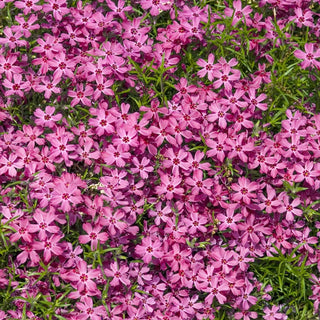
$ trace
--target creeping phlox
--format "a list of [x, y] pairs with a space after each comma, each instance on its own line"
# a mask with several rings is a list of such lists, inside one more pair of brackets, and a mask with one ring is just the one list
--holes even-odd
[[0, 0], [0, 206], [0, 319], [140, 320], [219, 319], [314, 319], [319, 315], [320, 289], [319, 205], [320, 201], [320, 122], [319, 107], [320, 33], [319, 1], [304, 0], [212, 1], [135, 0], [131, 1]]

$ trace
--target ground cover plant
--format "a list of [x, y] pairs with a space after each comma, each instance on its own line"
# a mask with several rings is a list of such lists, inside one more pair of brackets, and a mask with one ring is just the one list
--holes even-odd
[[319, 206], [320, 202], [320, 92], [319, 1], [300, 0], [216, 1], [149, 0], [135, 1], [0, 0], [0, 199], [1, 203], [0, 246], [0, 319], [67, 320], [138, 319], [166, 320], [289, 319], [319, 320], [320, 286]]

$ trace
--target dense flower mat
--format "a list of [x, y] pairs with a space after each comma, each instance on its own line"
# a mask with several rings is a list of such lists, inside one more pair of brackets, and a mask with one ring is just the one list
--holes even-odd
[[145, 320], [212, 319], [294, 319], [313, 320], [319, 317], [320, 289], [319, 207], [320, 201], [320, 96], [319, 1], [297, 0], [221, 1], [142, 0], [134, 1], [0, 0], [0, 169], [1, 191], [0, 260], [0, 319]]

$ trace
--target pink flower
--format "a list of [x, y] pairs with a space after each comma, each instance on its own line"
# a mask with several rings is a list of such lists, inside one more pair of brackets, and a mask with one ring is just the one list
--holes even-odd
[[214, 139], [206, 139], [206, 145], [210, 148], [206, 153], [208, 157], [212, 157], [216, 158], [221, 162], [223, 162], [225, 158], [225, 152], [230, 151], [230, 146], [226, 143], [227, 139], [228, 141], [227, 134], [223, 133], [218, 133], [218, 135], [217, 136], [213, 136]]
[[55, 186], [50, 203], [53, 205], [59, 205], [60, 203], [60, 207], [63, 211], [67, 211], [67, 212], [71, 211], [71, 204], [75, 205], [81, 203], [82, 199], [81, 193], [77, 186], [73, 184], [66, 184], [60, 181], [59, 181], [55, 183]]
[[276, 312], [279, 311], [280, 307], [278, 306], [273, 305], [271, 309], [267, 307], [266, 306], [263, 310], [265, 314], [263, 317], [266, 320], [274, 320], [281, 319], [285, 320], [287, 317], [282, 313]]
[[238, 230], [238, 226], [237, 222], [238, 222], [242, 219], [242, 215], [238, 213], [239, 214], [235, 214], [235, 210], [238, 205], [236, 204], [229, 204], [227, 208], [225, 214], [219, 213], [217, 216], [217, 218], [220, 222], [219, 226], [219, 230], [225, 230], [229, 228], [234, 231], [236, 231]]
[[294, 56], [299, 59], [302, 59], [301, 66], [304, 70], [305, 69], [310, 66], [314, 66], [318, 68], [319, 70], [320, 66], [320, 62], [317, 60], [316, 59], [320, 57], [320, 48], [315, 51], [314, 50], [314, 44], [312, 43], [306, 43], [304, 49], [305, 47], [305, 52], [300, 50], [296, 50], [294, 53]]
[[[23, 9], [23, 13], [24, 15], [28, 15], [31, 11], [38, 11], [42, 9], [42, 5], [37, 5], [36, 3], [40, 2], [37, 0], [23, 0], [21, 1], [15, 1], [14, 4], [17, 8], [22, 9]], [[10, 1], [8, 0], [4, 0], [8, 2]]]
[[52, 256], [52, 255], [57, 256], [61, 255], [63, 252], [62, 246], [59, 242], [63, 237], [63, 235], [54, 234], [49, 238], [47, 238], [42, 242], [41, 243], [43, 247], [43, 254], [44, 260], [47, 264], [49, 262]]
[[180, 269], [186, 269], [188, 266], [188, 260], [191, 254], [191, 250], [189, 247], [185, 249], [182, 250], [179, 243], [174, 243], [172, 246], [172, 250], [166, 253], [165, 255], [165, 259], [168, 263], [172, 271], [177, 271]]
[[56, 110], [55, 107], [51, 106], [46, 106], [45, 111], [44, 111], [41, 109], [37, 108], [34, 113], [34, 114], [37, 118], [35, 121], [36, 124], [40, 126], [46, 126], [50, 128], [52, 128], [55, 126], [55, 122], [59, 121], [62, 117], [62, 114], [52, 115], [54, 114]]
[[85, 289], [89, 290], [90, 292], [94, 292], [97, 290], [97, 286], [95, 281], [93, 280], [96, 279], [100, 276], [101, 272], [101, 271], [97, 269], [92, 269], [90, 265], [89, 267], [87, 264], [84, 260], [81, 260], [77, 262], [77, 268], [76, 272], [71, 271], [67, 273], [67, 274], [62, 277], [65, 279], [74, 282], [78, 291], [82, 291]]
[[61, 21], [63, 16], [69, 13], [70, 11], [67, 6], [66, 0], [47, 0], [48, 2], [44, 4], [43, 4], [42, 8], [45, 13], [49, 12], [53, 12], [53, 14], [54, 18], [58, 21]]
[[33, 218], [36, 222], [38, 224], [31, 224], [33, 232], [38, 232], [38, 236], [41, 241], [46, 240], [47, 236], [54, 233], [58, 233], [60, 230], [59, 226], [53, 225], [52, 226], [52, 222], [54, 222], [56, 218], [55, 209], [52, 207], [50, 207], [49, 211], [45, 212], [39, 209], [36, 209]]
[[79, 238], [79, 242], [82, 244], [86, 243], [91, 242], [91, 250], [93, 251], [97, 250], [98, 241], [103, 244], [104, 243], [108, 240], [108, 236], [106, 232], [99, 232], [101, 231], [103, 227], [98, 224], [94, 225], [94, 227], [89, 223], [84, 223], [82, 226], [83, 230], [86, 231], [87, 235], [80, 235]]
[[130, 169], [134, 173], [139, 173], [142, 179], [148, 179], [148, 173], [155, 171], [153, 166], [148, 166], [148, 165], [150, 162], [150, 160], [145, 157], [142, 158], [141, 163], [135, 156], [132, 160], [132, 163], [136, 166]]
[[[91, 150], [93, 147], [93, 142], [91, 141], [89, 141], [85, 143], [84, 146], [80, 147], [77, 148], [76, 151], [80, 158], [80, 159], [84, 161], [85, 165], [91, 165], [93, 161], [92, 160], [92, 159], [95, 160], [99, 159], [100, 155], [100, 151], [98, 150], [91, 151]], [[97, 144], [96, 146], [95, 144], [95, 148], [98, 148]]]
[[44, 92], [44, 97], [49, 100], [52, 94], [53, 93], [57, 94], [61, 92], [61, 90], [57, 85], [61, 80], [62, 79], [56, 76], [53, 76], [53, 77], [52, 81], [51, 78], [47, 77], [43, 77], [41, 78], [42, 84], [37, 84], [34, 86], [34, 90], [37, 92]]
[[185, 218], [184, 221], [187, 228], [188, 226], [188, 230], [190, 234], [194, 234], [197, 232], [205, 232], [207, 231], [207, 227], [206, 229], [205, 225], [208, 221], [206, 217], [203, 215], [199, 215], [196, 211], [192, 210], [191, 213], [190, 218]]
[[173, 199], [174, 194], [177, 194], [181, 195], [184, 193], [184, 189], [179, 187], [182, 180], [179, 176], [171, 176], [164, 174], [160, 177], [161, 179], [161, 185], [156, 187], [155, 189], [158, 195], [159, 194], [164, 194], [164, 196], [169, 200]]
[[247, 204], [250, 204], [251, 200], [252, 199], [257, 197], [256, 191], [259, 189], [259, 185], [255, 182], [252, 182], [248, 179], [244, 177], [240, 177], [237, 184], [235, 184], [235, 183], [231, 185], [232, 190], [233, 190], [237, 192], [232, 195], [232, 200], [235, 201], [242, 201]]
[[29, 88], [29, 86], [30, 86], [28, 82], [23, 82], [22, 79], [22, 75], [18, 73], [13, 75], [14, 82], [13, 83], [6, 79], [3, 80], [3, 86], [9, 89], [10, 90], [6, 90], [5, 95], [6, 96], [10, 96], [15, 94], [23, 98], [24, 97], [24, 93], [22, 90]]
[[232, 148], [230, 152], [228, 154], [228, 158], [232, 159], [237, 156], [241, 160], [246, 163], [248, 159], [247, 153], [254, 150], [254, 145], [253, 140], [251, 137], [247, 138], [246, 133], [242, 132], [234, 138], [227, 138], [226, 142], [227, 142], [230, 147]]
[[95, 320], [101, 320], [101, 317], [106, 318], [107, 314], [106, 310], [104, 306], [101, 306], [93, 307], [93, 300], [89, 297], [84, 296], [81, 300], [81, 302], [77, 302], [76, 305], [77, 309], [81, 310], [80, 311], [80, 315], [75, 318], [78, 320], [84, 320], [88, 319]]
[[139, 145], [136, 130], [133, 128], [126, 130], [125, 129], [120, 127], [117, 131], [118, 137], [112, 140], [115, 146], [121, 145], [123, 147], [124, 151], [129, 151], [130, 149], [130, 147], [138, 147]]
[[18, 57], [16, 54], [10, 54], [10, 55], [6, 57], [5, 55], [1, 54], [0, 57], [0, 74], [4, 73], [6, 77], [9, 81], [12, 81], [13, 74], [19, 74], [23, 72], [23, 69], [17, 65], [16, 65]]
[[294, 179], [296, 183], [297, 182], [300, 182], [304, 180], [311, 186], [314, 187], [316, 178], [320, 176], [320, 170], [315, 170], [314, 167], [314, 163], [309, 161], [306, 161], [303, 167], [300, 163], [296, 163], [294, 167], [297, 173]]
[[128, 272], [129, 268], [127, 266], [123, 265], [119, 267], [117, 262], [114, 262], [110, 264], [110, 269], [108, 268], [104, 269], [104, 272], [107, 277], [111, 277], [112, 279], [110, 283], [111, 286], [117, 286], [121, 283], [126, 286], [130, 285], [130, 281], [128, 278]]
[[39, 251], [43, 249], [43, 247], [42, 243], [36, 241], [32, 241], [32, 242], [24, 244], [18, 247], [23, 251], [16, 257], [16, 258], [19, 265], [25, 263], [29, 258], [30, 260], [30, 267], [39, 265], [40, 259], [39, 254], [35, 251]]
[[179, 149], [179, 150], [175, 152], [172, 148], [170, 148], [164, 153], [165, 159], [163, 162], [163, 166], [164, 168], [168, 168], [172, 167], [172, 171], [173, 175], [179, 175], [179, 168], [180, 170], [182, 169], [187, 170], [189, 167], [187, 162], [183, 161], [186, 157], [187, 157], [188, 153], [182, 149]]
[[162, 245], [160, 241], [158, 240], [153, 241], [150, 237], [146, 237], [142, 239], [142, 241], [141, 245], [137, 245], [135, 248], [135, 251], [138, 256], [142, 257], [144, 263], [149, 263], [152, 261], [152, 257], [159, 258], [160, 258], [165, 254], [162, 250]]
[[227, 299], [226, 295], [229, 290], [229, 285], [228, 287], [226, 280], [220, 281], [218, 276], [214, 276], [211, 280], [209, 284], [211, 285], [203, 290], [204, 292], [208, 292], [209, 294], [205, 299], [206, 303], [211, 305], [213, 301], [213, 298], [216, 298], [220, 304], [224, 304], [227, 300]]
[[18, 158], [16, 154], [12, 153], [8, 156], [6, 156], [2, 155], [0, 159], [0, 166], [1, 164], [0, 171], [0, 175], [7, 173], [10, 175], [8, 176], [15, 177], [17, 174], [17, 170], [15, 169], [19, 169], [23, 168], [23, 161], [20, 159], [16, 159]]
[[213, 85], [215, 89], [220, 88], [223, 84], [224, 88], [228, 91], [232, 91], [232, 81], [236, 81], [240, 79], [240, 70], [235, 69], [231, 69], [229, 65], [226, 65], [222, 67], [221, 71], [215, 69], [212, 73], [215, 78], [219, 78], [215, 82], [214, 80]]
[[117, 234], [124, 232], [124, 230], [128, 227], [127, 223], [121, 220], [125, 215], [124, 211], [119, 209], [114, 212], [114, 214], [112, 214], [112, 210], [108, 207], [103, 207], [103, 215], [102, 213], [103, 218], [100, 223], [104, 226], [108, 226], [108, 229], [111, 235], [111, 236], [115, 236]]
[[289, 21], [295, 21], [295, 22], [300, 29], [303, 25], [309, 27], [313, 28], [314, 27], [313, 20], [313, 12], [310, 10], [302, 10], [302, 8], [294, 8], [295, 16], [291, 16], [289, 19]]
[[240, 312], [237, 312], [234, 314], [234, 318], [237, 320], [242, 319], [244, 320], [257, 319], [258, 315], [257, 312], [253, 312], [245, 310], [244, 310]]
[[91, 86], [89, 85], [86, 86], [84, 90], [83, 85], [83, 83], [79, 84], [81, 85], [77, 85], [76, 91], [69, 90], [68, 92], [68, 96], [71, 97], [73, 97], [73, 99], [70, 104], [71, 106], [72, 107], [73, 107], [81, 102], [82, 103], [86, 106], [91, 106], [92, 104], [91, 100], [87, 97], [91, 97], [92, 96], [94, 92]]
[[203, 179], [203, 171], [201, 170], [195, 170], [193, 173], [193, 177], [187, 177], [186, 180], [186, 184], [190, 185], [193, 189], [191, 191], [193, 195], [198, 195], [199, 193], [200, 192], [209, 196], [212, 194], [211, 188], [213, 184], [213, 180], [209, 178], [204, 180]]
[[231, 17], [233, 16], [232, 24], [233, 26], [239, 21], [244, 18], [244, 20], [246, 20], [250, 19], [249, 15], [252, 11], [251, 7], [248, 5], [243, 8], [242, 7], [242, 1], [238, 0], [233, 2], [233, 8], [235, 9], [227, 8], [225, 10], [225, 15], [229, 17]]
[[200, 59], [197, 62], [198, 67], [199, 66], [204, 68], [197, 72], [197, 75], [201, 78], [202, 78], [207, 74], [209, 80], [212, 81], [214, 80], [213, 70], [217, 68], [217, 67], [218, 66], [213, 64], [214, 60], [214, 56], [211, 52], [208, 57], [208, 62], [204, 61], [206, 60]]
[[31, 227], [33, 226], [29, 223], [28, 219], [18, 219], [18, 220], [11, 222], [10, 225], [15, 231], [10, 237], [10, 241], [12, 242], [16, 242], [21, 238], [25, 241], [31, 243], [33, 240], [33, 238], [30, 233], [32, 233], [37, 232]]
[[14, 33], [11, 31], [13, 31], [12, 28], [8, 27], [5, 27], [3, 31], [3, 32], [6, 37], [7, 38], [4, 38], [0, 37], [0, 44], [4, 45], [7, 44], [11, 50], [16, 48], [16, 46], [21, 47], [27, 46], [28, 44], [26, 40], [19, 40], [23, 35], [24, 34], [20, 31], [18, 31]]

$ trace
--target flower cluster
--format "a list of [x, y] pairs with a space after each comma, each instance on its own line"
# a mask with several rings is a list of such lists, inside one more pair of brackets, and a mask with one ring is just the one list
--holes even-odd
[[[71, 2], [66, 0], [0, 1], [0, 8], [12, 14], [2, 21], [5, 25], [0, 38], [0, 139], [1, 253], [0, 286], [4, 293], [4, 305], [9, 306], [0, 311], [0, 319], [67, 319], [72, 320], [133, 319], [218, 319], [224, 315], [238, 319], [288, 319], [288, 315], [301, 312], [277, 296], [274, 282], [262, 278], [259, 271], [266, 262], [286, 261], [286, 272], [305, 270], [300, 286], [305, 298], [313, 302], [313, 313], [319, 313], [320, 279], [319, 215], [320, 163], [320, 117], [315, 103], [318, 93], [314, 81], [319, 79], [320, 61], [318, 14], [313, 8], [318, 6], [317, 1], [284, 1], [262, 0], [256, 5], [245, 5], [240, 1], [230, 1], [227, 7], [202, 4], [191, 5], [189, 1], [125, 1]], [[276, 98], [271, 95], [277, 84], [285, 87], [286, 70], [276, 69], [274, 51], [284, 52], [284, 47], [290, 52], [280, 57], [301, 73], [301, 82], [310, 86], [287, 107], [276, 108], [278, 101], [289, 102], [293, 94], [286, 89]], [[310, 34], [302, 47], [295, 40], [307, 27]], [[256, 57], [248, 64], [241, 58], [254, 52]], [[240, 30], [246, 30], [246, 44]]]

